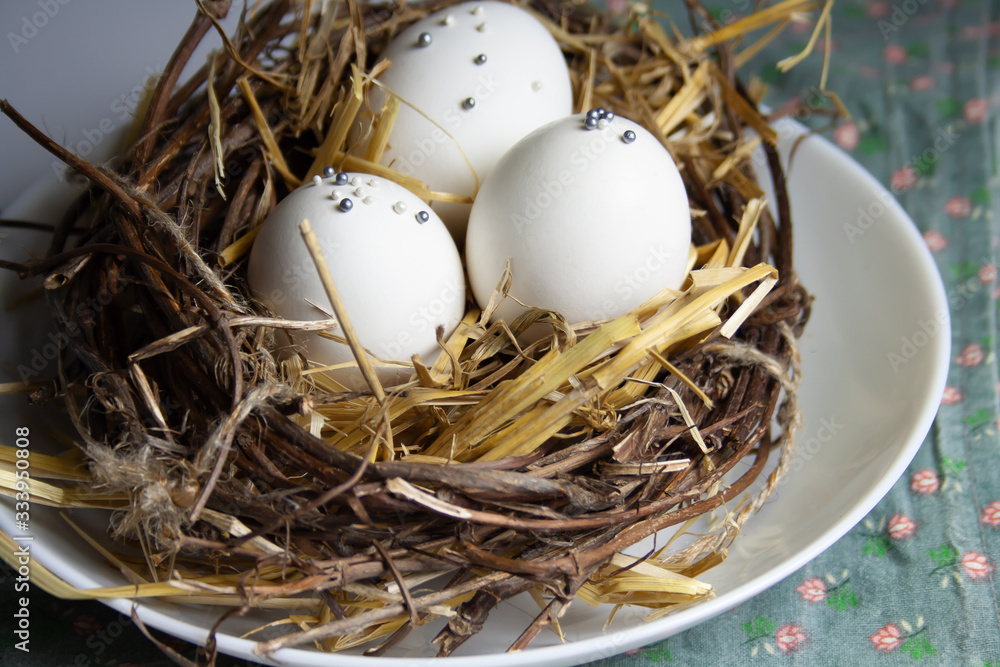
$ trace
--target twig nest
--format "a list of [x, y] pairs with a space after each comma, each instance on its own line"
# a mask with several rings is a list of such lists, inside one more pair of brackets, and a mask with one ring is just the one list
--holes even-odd
[[[685, 187], [674, 161], [659, 141], [640, 125], [599, 108], [552, 122], [525, 137], [503, 157], [480, 190], [471, 212], [465, 250], [472, 291], [484, 308], [510, 260], [513, 279], [509, 294], [527, 305], [559, 311], [570, 323], [612, 318], [629, 312], [665, 288], [678, 289], [687, 271], [691, 239], [691, 216]], [[509, 298], [495, 312], [493, 317], [512, 321], [524, 309]]]
[[[430, 359], [438, 355], [436, 328], [443, 327], [446, 336], [458, 324], [465, 310], [464, 276], [458, 250], [440, 218], [413, 193], [389, 180], [366, 174], [327, 171], [288, 195], [267, 217], [255, 242], [249, 259], [248, 281], [255, 295], [274, 313], [288, 320], [301, 321], [333, 318], [332, 308], [314, 264], [304, 244], [299, 226], [303, 220], [309, 220], [362, 345], [382, 362], [408, 362], [414, 353]], [[335, 329], [325, 332], [291, 331], [291, 339], [307, 358], [322, 365], [344, 365], [330, 370], [333, 378], [352, 390], [366, 388], [349, 347], [340, 340], [344, 333]], [[407, 379], [412, 369], [385, 363], [375, 365], [381, 381], [387, 385]]]
[[[433, 13], [400, 32], [381, 55], [393, 63], [378, 79], [403, 101], [381, 162], [406, 175], [419, 177], [432, 190], [472, 196], [477, 183], [472, 170], [482, 181], [505, 151], [530, 131], [572, 112], [572, 90], [567, 66], [560, 48], [543, 25], [527, 11], [502, 2], [474, 2], [455, 5]], [[435, 204], [435, 209], [458, 239], [462, 240], [469, 211], [468, 204]], [[373, 90], [372, 107], [379, 110], [385, 97], [383, 89]]]

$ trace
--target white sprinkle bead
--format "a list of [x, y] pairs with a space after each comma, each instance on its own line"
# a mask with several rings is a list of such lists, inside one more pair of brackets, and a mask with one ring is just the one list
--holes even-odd
[[378, 181], [374, 179], [372, 179], [368, 181], [368, 186], [372, 188], [377, 188], [379, 185]]
[[313, 184], [317, 186], [321, 185], [322, 183], [322, 177], [318, 175], [314, 175], [312, 180]]
[[358, 197], [362, 198], [366, 196], [367, 194], [367, 190], [363, 187], [358, 187], [354, 189], [354, 194]]
[[363, 204], [369, 205], [373, 204], [375, 200], [372, 196], [367, 196], [362, 199]]
[[393, 211], [397, 214], [401, 214], [405, 213], [407, 209], [407, 205], [402, 201], [397, 201], [393, 206]]
[[540, 91], [542, 88], [542, 82], [537, 80], [532, 82], [531, 86], [533, 91]]
[[609, 122], [607, 118], [601, 118], [597, 121], [597, 125], [598, 129], [606, 129], [609, 124]]
[[362, 180], [359, 176], [355, 176], [350, 180], [350, 184], [356, 187], [356, 186], [360, 186], [362, 184]]
[[442, 19], [441, 24], [445, 26], [452, 26], [455, 21], [454, 17], [450, 14], [448, 14]]
[[488, 30], [486, 22], [484, 22], [477, 25], [476, 28], [479, 32], [485, 33]]
[[471, 12], [472, 15], [478, 16], [482, 16], [484, 12], [484, 10], [482, 6], [476, 6]]
[[331, 195], [331, 199], [339, 200], [343, 195], [342, 191], [334, 189]]

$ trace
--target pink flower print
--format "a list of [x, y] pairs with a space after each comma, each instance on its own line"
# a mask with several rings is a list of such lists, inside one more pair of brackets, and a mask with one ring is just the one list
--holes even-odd
[[883, 56], [886, 61], [893, 64], [900, 64], [906, 61], [907, 55], [906, 51], [902, 46], [892, 44], [886, 47], [883, 51]]
[[802, 599], [811, 602], [819, 602], [825, 599], [827, 594], [826, 583], [819, 577], [806, 580], [796, 588]]
[[987, 39], [990, 35], [990, 29], [989, 25], [970, 25], [964, 27], [961, 34], [964, 39], [969, 40], [976, 40]]
[[876, 68], [864, 65], [858, 65], [856, 69], [857, 73], [867, 78], [872, 79], [879, 79], [881, 75], [880, 71]]
[[866, 12], [868, 16], [874, 19], [878, 19], [887, 15], [890, 10], [890, 6], [888, 3], [881, 0], [873, 0], [866, 5]]
[[896, 170], [892, 175], [890, 185], [894, 193], [905, 191], [914, 186], [918, 180], [918, 176], [915, 170], [911, 166], [907, 165]]
[[970, 367], [976, 366], [982, 363], [985, 355], [982, 346], [978, 343], [970, 343], [964, 348], [956, 359], [956, 363], [961, 366]]
[[946, 386], [942, 396], [941, 403], [944, 405], [950, 405], [958, 403], [964, 399], [964, 395], [962, 391], [956, 387], [950, 386]]
[[995, 282], [997, 278], [997, 267], [993, 264], [985, 264], [978, 270], [977, 275], [980, 282], [985, 285]]
[[782, 652], [789, 653], [796, 650], [808, 640], [807, 636], [804, 632], [802, 627], [798, 625], [789, 623], [783, 626], [777, 630], [775, 637], [775, 643]]
[[968, 552], [962, 556], [961, 564], [965, 572], [969, 578], [975, 580], [987, 578], [994, 568], [985, 556], [974, 551]]
[[896, 650], [898, 648], [902, 638], [902, 634], [899, 628], [892, 623], [888, 623], [870, 637], [871, 642], [876, 651], [889, 652]]
[[936, 471], [929, 469], [924, 469], [919, 471], [912, 476], [910, 488], [912, 492], [922, 495], [932, 495], [940, 488], [940, 481]]
[[966, 102], [963, 109], [963, 114], [967, 122], [972, 123], [979, 123], [986, 117], [988, 109], [988, 103], [985, 99], [979, 98], [975, 98]]
[[935, 64], [934, 71], [946, 74], [951, 74], [954, 70], [954, 63], [948, 62], [940, 62]]
[[1000, 528], [1000, 500], [992, 502], [983, 508], [980, 521], [985, 524], [995, 528]]
[[917, 527], [916, 523], [907, 516], [900, 514], [895, 514], [890, 518], [887, 529], [890, 537], [894, 540], [900, 541], [909, 539], [914, 535]]
[[837, 145], [845, 150], [850, 151], [857, 147], [859, 140], [859, 132], [857, 126], [853, 123], [847, 123], [837, 127], [834, 133], [834, 139]]
[[933, 89], [935, 85], [935, 81], [933, 77], [929, 75], [921, 75], [913, 78], [910, 82], [910, 89], [913, 91], [925, 91]]
[[931, 252], [936, 252], [945, 249], [948, 245], [948, 241], [940, 232], [933, 230], [929, 230], [923, 234], [924, 241]]
[[956, 196], [949, 199], [945, 204], [945, 211], [950, 217], [958, 219], [966, 218], [971, 214], [972, 206], [971, 202], [968, 197], [960, 196]]
[[617, 15], [625, 14], [628, 10], [628, 4], [627, 0], [607, 0], [607, 5], [608, 9], [612, 14]]

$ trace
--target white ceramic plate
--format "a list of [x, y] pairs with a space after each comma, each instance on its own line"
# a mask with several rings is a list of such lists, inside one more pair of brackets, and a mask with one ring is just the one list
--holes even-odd
[[[503, 652], [535, 613], [532, 602], [516, 600], [495, 611], [486, 628], [446, 663], [455, 666], [576, 665], [649, 644], [714, 617], [781, 580], [824, 550], [865, 516], [904, 471], [931, 425], [944, 386], [950, 351], [947, 301], [934, 263], [913, 223], [877, 182], [848, 157], [823, 139], [811, 138], [799, 145], [789, 182], [796, 225], [796, 264], [803, 283], [817, 296], [812, 318], [801, 342], [804, 369], [801, 402], [805, 417], [793, 470], [761, 513], [750, 521], [723, 564], [702, 577], [716, 587], [716, 598], [647, 624], [638, 612], [620, 614], [612, 628], [601, 630], [608, 612], [574, 604], [562, 624], [567, 644], [544, 632], [526, 653], [509, 655]], [[123, 577], [68, 531], [56, 512], [35, 506], [32, 511], [33, 555], [36, 561], [79, 588], [125, 584]], [[440, 626], [439, 622], [412, 634], [392, 658], [365, 658], [358, 655], [326, 655], [307, 650], [285, 650], [274, 655], [277, 665], [397, 667], [426, 664], [434, 653], [429, 641]], [[46, 318], [21, 312], [6, 318], [0, 356], [0, 382], [15, 381], [18, 364], [44, 363], [52, 325]], [[136, 607], [146, 624], [193, 642], [202, 643], [219, 610], [144, 601]], [[12, 444], [14, 427], [30, 424], [37, 449], [51, 441], [51, 413], [27, 408], [23, 397], [0, 397], [0, 443]], [[64, 204], [48, 168], [45, 176], [2, 212], [4, 216], [50, 221]], [[253, 660], [253, 642], [238, 638], [264, 618], [259, 616], [226, 623], [217, 638], [221, 651]], [[43, 247], [39, 234], [13, 233], [0, 239], [0, 258], [21, 260], [31, 247]], [[78, 105], [92, 122], [80, 121], [79, 127], [94, 128], [102, 117], [103, 102], [84, 99]], [[6, 301], [27, 289], [2, 273], [0, 295]], [[779, 126], [784, 152], [801, 130], [792, 123]], [[11, 504], [0, 502], [0, 530], [13, 532]], [[118, 73], [121, 91], [130, 89], [141, 69]], [[109, 605], [127, 614], [133, 603], [114, 599]], [[103, 517], [78, 513], [76, 518], [98, 524]], [[173, 43], [179, 35], [168, 35], [156, 48]], [[923, 342], [915, 354], [903, 342]], [[935, 335], [914, 335], [934, 328]]]
[[[760, 514], [750, 521], [724, 564], [703, 576], [718, 590], [716, 598], [648, 624], [636, 613], [622, 614], [609, 631], [601, 631], [607, 612], [576, 604], [562, 624], [569, 643], [559, 645], [553, 636], [542, 634], [529, 652], [532, 665], [571, 665], [605, 657], [667, 637], [719, 614], [789, 575], [842, 536], [882, 498], [910, 461], [932, 422], [944, 384], [950, 349], [945, 296], [935, 266], [912, 222], [873, 178], [827, 141], [810, 137], [799, 146], [789, 180], [796, 235], [796, 263], [803, 282], [817, 296], [812, 317], [801, 343], [804, 368], [801, 401], [805, 419], [792, 471]], [[32, 516], [35, 560], [80, 588], [127, 583], [88, 547], [71, 536], [56, 514], [36, 508]], [[530, 618], [531, 602], [515, 602], [496, 611], [485, 630], [448, 662], [479, 667], [523, 664], [528, 657], [502, 653]], [[401, 650], [402, 658], [333, 657], [303, 650], [282, 651], [274, 656], [286, 665], [417, 665], [433, 654], [429, 641], [439, 624], [412, 634]], [[203, 642], [217, 610], [143, 601], [138, 609], [147, 624], [194, 642]], [[44, 354], [51, 325], [41, 316], [19, 317], [19, 336], [4, 338], [2, 359], [16, 367]], [[0, 432], [6, 442], [16, 426], [32, 423], [36, 446], [44, 446], [46, 416], [23, 407], [23, 398], [4, 397], [0, 405]], [[48, 219], [65, 203], [53, 194], [53, 183], [42, 182], [5, 211], [9, 217]], [[253, 643], [237, 637], [260, 622], [259, 617], [227, 624], [218, 639], [222, 651], [251, 659]], [[32, 235], [14, 234], [0, 248], [6, 258], [19, 257]], [[788, 123], [780, 127], [784, 150], [801, 130]], [[0, 507], [0, 528], [10, 533], [13, 528], [9, 503]], [[7, 297], [23, 289], [4, 274], [0, 292]], [[927, 342], [915, 355], [903, 348], [903, 340]], [[926, 338], [913, 334], [930, 329], [931, 321], [939, 325], [937, 334]], [[132, 603], [119, 599], [108, 604], [127, 613]], [[869, 212], [875, 223], [858, 222], [860, 211]]]

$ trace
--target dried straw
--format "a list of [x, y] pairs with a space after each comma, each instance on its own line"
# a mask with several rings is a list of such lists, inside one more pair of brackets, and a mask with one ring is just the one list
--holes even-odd
[[[372, 110], [364, 100], [385, 64], [375, 64], [388, 39], [434, 6], [335, 3], [318, 12], [280, 0], [242, 15], [238, 30], [190, 81], [178, 86], [179, 75], [197, 44], [228, 9], [228, 2], [203, 3], [152, 96], [136, 143], [118, 172], [89, 164], [67, 153], [0, 100], [0, 109], [39, 143], [89, 179], [92, 187], [68, 215], [51, 226], [53, 241], [45, 257], [22, 264], [3, 262], [24, 277], [44, 276], [54, 314], [68, 335], [57, 379], [29, 388], [36, 402], [60, 397], [78, 432], [76, 457], [34, 457], [32, 497], [53, 506], [110, 508], [114, 553], [84, 535], [132, 583], [116, 588], [78, 591], [43, 572], [38, 583], [65, 597], [150, 597], [229, 607], [282, 610], [258, 652], [309, 644], [330, 651], [377, 641], [370, 654], [388, 652], [411, 628], [443, 615], [450, 620], [434, 641], [447, 656], [479, 630], [498, 603], [528, 590], [542, 610], [510, 647], [523, 650], [544, 627], [552, 627], [575, 596], [590, 604], [643, 605], [655, 616], [708, 597], [712, 588], [694, 578], [722, 560], [741, 526], [764, 502], [787, 467], [798, 421], [796, 339], [809, 315], [810, 297], [797, 282], [791, 255], [792, 225], [773, 133], [733, 66], [819, 2], [786, 0], [723, 28], [693, 1], [688, 7], [698, 35], [689, 41], [672, 37], [638, 5], [622, 22], [587, 7], [540, 0], [529, 6], [563, 46], [580, 106], [601, 106], [642, 124], [657, 135], [681, 166], [695, 214], [690, 276], [680, 292], [666, 290], [633, 312], [609, 321], [569, 324], [557, 313], [533, 309], [513, 322], [488, 322], [510, 279], [482, 312], [472, 307], [434, 359], [413, 359], [411, 381], [383, 390], [371, 368], [379, 364], [358, 342], [327, 281], [338, 322], [289, 322], [270, 317], [248, 296], [242, 265], [260, 223], [284, 193], [327, 164], [388, 176], [430, 201], [469, 201], [378, 165], [402, 99]], [[278, 359], [273, 352], [278, 330], [315, 330], [350, 343], [371, 390], [347, 393], [324, 369], [300, 358]], [[638, 559], [623, 554], [627, 547], [672, 525], [684, 532], [717, 509], [721, 516], [703, 536]], [[749, 154], [758, 141], [764, 148], [776, 195], [776, 220], [762, 202]], [[0, 491], [14, 493], [13, 452], [0, 448]], [[753, 494], [752, 486], [775, 448], [780, 449], [779, 466]], [[358, 123], [372, 129], [360, 153], [345, 144]], [[97, 291], [114, 296], [101, 310], [79, 308]], [[549, 326], [551, 336], [526, 340], [521, 334], [533, 325]], [[743, 460], [751, 465], [728, 487], [721, 480]], [[733, 52], [753, 30], [769, 31], [737, 55]]]

